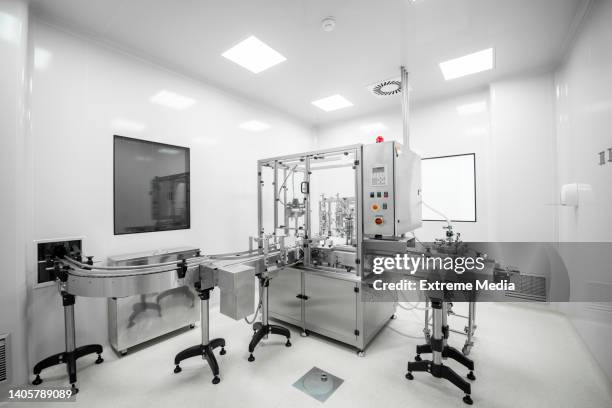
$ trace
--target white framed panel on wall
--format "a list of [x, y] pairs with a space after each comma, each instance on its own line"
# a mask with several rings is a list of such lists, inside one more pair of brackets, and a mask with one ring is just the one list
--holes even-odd
[[422, 158], [422, 190], [423, 202], [428, 205], [423, 205], [422, 214], [423, 221], [446, 221], [442, 214], [455, 222], [476, 222], [477, 218], [476, 197], [476, 158], [475, 153], [426, 158]]

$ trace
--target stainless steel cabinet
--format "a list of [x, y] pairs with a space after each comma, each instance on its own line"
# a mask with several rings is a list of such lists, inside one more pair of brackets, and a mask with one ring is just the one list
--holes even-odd
[[[129, 348], [187, 326], [193, 326], [200, 318], [199, 300], [193, 288], [176, 284], [178, 287], [159, 293], [153, 293], [121, 298], [108, 298], [108, 314], [109, 342], [115, 351], [125, 354]], [[108, 265], [113, 266], [123, 266], [144, 265], [177, 260], [193, 256], [198, 249], [190, 246], [171, 249], [113, 256], [108, 259]]]
[[302, 294], [302, 271], [294, 268], [285, 268], [271, 281], [269, 289], [269, 311], [270, 317], [285, 321], [292, 324], [302, 327], [302, 301], [298, 296]]
[[395, 311], [395, 302], [363, 301], [361, 296], [362, 284], [354, 275], [348, 273], [322, 272], [306, 268], [289, 268], [281, 270], [270, 282], [269, 295], [269, 311], [270, 317], [337, 340], [363, 351], [367, 345], [386, 324]]
[[306, 329], [352, 344], [357, 340], [356, 332], [357, 328], [357, 316], [356, 307], [358, 294], [355, 290], [358, 285], [354, 282], [338, 279], [334, 279], [324, 276], [305, 273], [305, 313]]

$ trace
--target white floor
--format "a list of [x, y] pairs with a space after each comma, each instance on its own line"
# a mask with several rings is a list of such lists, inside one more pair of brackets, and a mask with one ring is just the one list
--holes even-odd
[[[450, 384], [423, 373], [415, 373], [415, 381], [405, 380], [406, 362], [414, 357], [415, 344], [422, 342], [422, 312], [398, 310], [398, 319], [392, 321], [369, 346], [366, 357], [361, 358], [350, 348], [317, 336], [301, 338], [298, 331], [292, 330], [293, 347], [285, 348], [283, 339], [273, 336], [256, 349], [256, 362], [250, 363], [246, 360], [251, 331], [245, 322], [234, 322], [211, 309], [211, 335], [225, 337], [228, 354], [218, 357], [222, 381], [217, 385], [211, 385], [212, 375], [205, 361], [195, 358], [182, 364], [183, 372], [177, 375], [173, 374], [173, 357], [179, 350], [199, 343], [200, 329], [191, 330], [118, 359], [109, 348], [104, 352], [105, 362], [99, 366], [93, 365], [94, 356], [83, 359], [78, 373], [80, 392], [73, 407], [256, 407], [360, 407], [425, 407], [430, 408], [463, 407], [462, 393]], [[612, 407], [612, 385], [585, 348], [575, 331], [563, 316], [546, 311], [510, 304], [479, 304], [478, 309], [478, 325], [476, 344], [470, 356], [475, 360], [477, 380], [472, 384], [474, 405], [480, 407]], [[314, 365], [346, 380], [324, 404], [294, 388], [292, 384]], [[63, 368], [44, 371], [45, 385], [66, 384]], [[450, 343], [461, 348], [465, 337], [452, 333]], [[463, 330], [464, 320], [451, 316], [451, 326]], [[458, 373], [467, 374], [466, 370], [454, 362], [448, 362]], [[408, 338], [400, 335], [398, 331], [416, 337]]]

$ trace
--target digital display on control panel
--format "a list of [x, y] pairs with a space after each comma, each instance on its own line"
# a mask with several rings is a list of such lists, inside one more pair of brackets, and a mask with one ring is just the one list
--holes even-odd
[[382, 186], [387, 184], [386, 175], [386, 166], [378, 166], [372, 168], [372, 186]]

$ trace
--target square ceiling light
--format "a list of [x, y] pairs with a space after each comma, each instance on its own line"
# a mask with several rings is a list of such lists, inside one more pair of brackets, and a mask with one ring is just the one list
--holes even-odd
[[245, 122], [238, 126], [241, 128], [241, 129], [254, 132], [260, 132], [269, 129], [271, 126], [266, 123], [255, 120], [251, 120], [246, 122]]
[[284, 56], [254, 36], [251, 36], [223, 53], [222, 56], [256, 74], [265, 70], [286, 60]]
[[336, 94], [331, 96], [310, 102], [314, 105], [323, 110], [327, 112], [349, 107], [354, 105], [340, 94]]
[[483, 50], [468, 55], [443, 62], [439, 64], [441, 71], [446, 81], [477, 73], [493, 69], [494, 63], [494, 52], [493, 48]]
[[193, 99], [167, 90], [162, 90], [156, 94], [151, 98], [151, 102], [170, 108], [177, 110], [183, 110], [188, 108], [197, 102]]

